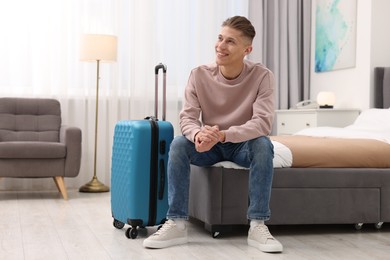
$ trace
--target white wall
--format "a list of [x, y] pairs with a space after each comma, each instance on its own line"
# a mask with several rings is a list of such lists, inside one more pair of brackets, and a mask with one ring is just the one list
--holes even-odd
[[[312, 48], [311, 61], [311, 94], [310, 98], [315, 100], [317, 95], [321, 91], [331, 91], [335, 93], [336, 97], [336, 101], [335, 108], [354, 108], [365, 109], [370, 107], [371, 83], [371, 59], [370, 55], [371, 51], [371, 42], [370, 38], [371, 32], [371, 1], [363, 0], [358, 0], [357, 15], [357, 29], [356, 62], [356, 67], [347, 69], [318, 73], [314, 71], [315, 39], [315, 17], [316, 11], [315, 1], [313, 1], [312, 20], [312, 39], [311, 44]], [[389, 0], [381, 0], [382, 2], [386, 2]]]
[[390, 66], [390, 27], [390, 16], [389, 12], [390, 8], [390, 0], [372, 0], [372, 23], [371, 41], [372, 39], [371, 48], [371, 64], [373, 67], [378, 66]]
[[385, 66], [390, 67], [390, 31], [389, 27], [390, 23], [390, 16], [389, 12], [390, 8], [390, 0], [372, 0], [371, 39], [371, 95], [371, 104], [373, 104], [373, 99], [374, 69], [376, 67]]

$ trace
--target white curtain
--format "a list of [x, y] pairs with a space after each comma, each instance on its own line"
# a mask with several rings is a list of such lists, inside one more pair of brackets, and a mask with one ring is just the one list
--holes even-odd
[[[118, 36], [118, 58], [116, 63], [101, 63], [100, 69], [99, 94], [99, 115], [97, 177], [102, 182], [110, 186], [112, 141], [116, 122], [125, 119], [141, 119], [154, 113], [154, 66], [160, 62], [167, 64], [167, 95], [168, 99], [167, 118], [175, 126], [175, 134], [179, 134], [178, 121], [178, 113], [181, 108], [181, 98], [191, 69], [198, 65], [214, 61], [214, 46], [222, 21], [233, 15], [241, 15], [248, 16], [248, 1], [234, 0], [111, 0], [1, 0], [0, 5], [0, 96], [37, 97], [50, 97], [59, 99], [62, 107], [63, 124], [81, 127], [83, 136], [82, 161], [79, 177], [64, 180], [68, 189], [77, 189], [93, 177], [94, 126], [95, 120], [96, 63], [79, 62], [79, 46], [80, 36], [84, 33], [111, 34]], [[3, 178], [0, 182], [0, 190], [33, 190], [56, 189], [53, 181], [49, 179], [36, 180]]]

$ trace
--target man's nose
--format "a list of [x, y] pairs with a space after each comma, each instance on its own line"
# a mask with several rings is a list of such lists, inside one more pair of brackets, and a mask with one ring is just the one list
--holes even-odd
[[217, 46], [222, 49], [224, 49], [226, 46], [226, 42], [225, 41], [221, 41], [217, 43]]

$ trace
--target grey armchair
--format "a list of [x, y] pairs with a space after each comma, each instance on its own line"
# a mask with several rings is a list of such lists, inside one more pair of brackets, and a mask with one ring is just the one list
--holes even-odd
[[28, 98], [0, 98], [0, 177], [25, 178], [53, 178], [58, 189], [61, 193], [64, 199], [67, 199], [67, 193], [64, 181], [64, 177], [76, 177], [79, 173], [81, 161], [81, 130], [76, 127], [70, 127], [61, 125], [61, 109], [59, 101], [52, 99]]

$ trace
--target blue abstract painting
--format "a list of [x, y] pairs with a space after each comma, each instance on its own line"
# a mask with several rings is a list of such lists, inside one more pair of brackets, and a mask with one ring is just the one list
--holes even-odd
[[315, 49], [315, 72], [322, 72], [334, 70], [354, 67], [356, 60], [356, 22], [357, 0], [317, 0], [316, 11], [315, 40], [316, 38]]

